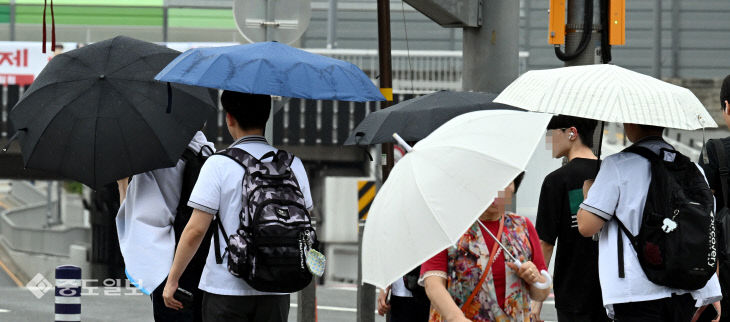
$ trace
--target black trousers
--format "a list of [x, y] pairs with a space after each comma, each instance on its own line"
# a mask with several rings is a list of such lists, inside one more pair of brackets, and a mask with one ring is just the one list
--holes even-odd
[[427, 298], [425, 299], [418, 297], [406, 297], [392, 296], [391, 294], [390, 303], [391, 307], [390, 316], [390, 322], [427, 322], [429, 318], [430, 308], [430, 302]]
[[609, 322], [610, 320], [607, 315], [605, 307], [598, 307], [591, 312], [570, 312], [556, 309], [558, 321], [561, 322]]
[[685, 322], [690, 321], [696, 309], [694, 305], [695, 301], [690, 294], [684, 294], [682, 295], [672, 295], [671, 297], [650, 301], [623, 303], [613, 305], [615, 315], [614, 320], [617, 322], [650, 322], [654, 321], [658, 322], [669, 321]]
[[202, 322], [202, 316], [201, 308], [202, 304], [202, 293], [198, 288], [185, 289], [193, 293], [193, 307], [185, 307], [181, 310], [177, 310], [166, 307], [163, 300], [162, 295], [166, 282], [166, 278], [153, 292], [151, 295], [153, 307], [153, 313], [155, 322]]
[[243, 322], [287, 322], [290, 305], [290, 295], [233, 296], [219, 295], [206, 292], [203, 292], [202, 314], [204, 322], [226, 322], [230, 321]]

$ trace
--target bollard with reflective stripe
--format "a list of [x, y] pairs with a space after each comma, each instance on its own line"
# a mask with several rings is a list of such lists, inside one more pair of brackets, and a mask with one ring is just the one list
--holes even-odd
[[66, 265], [68, 266], [60, 266], [56, 268], [55, 307], [55, 321], [81, 321], [81, 268], [76, 266]]

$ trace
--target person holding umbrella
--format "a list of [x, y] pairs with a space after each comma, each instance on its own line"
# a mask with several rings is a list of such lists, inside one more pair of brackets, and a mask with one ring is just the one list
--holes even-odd
[[[522, 172], [506, 187], [472, 226], [458, 241], [455, 246], [441, 252], [426, 262], [421, 267], [421, 280], [432, 303], [431, 321], [472, 321], [530, 320], [530, 300], [544, 301], [549, 294], [549, 287], [542, 289], [532, 284], [549, 282], [540, 272], [547, 270], [539, 242], [538, 234], [529, 219], [505, 211], [506, 206], [511, 204], [513, 196], [521, 182], [525, 172]], [[519, 266], [505, 259], [515, 257], [522, 262]]]

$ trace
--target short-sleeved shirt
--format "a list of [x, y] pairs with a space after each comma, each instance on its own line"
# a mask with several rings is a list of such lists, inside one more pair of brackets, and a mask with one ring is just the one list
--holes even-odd
[[598, 280], [598, 243], [591, 238], [580, 235], [578, 229], [576, 216], [580, 205], [583, 201], [583, 195], [582, 188], [585, 180], [594, 179], [598, 170], [600, 161], [582, 158], [575, 158], [563, 166], [547, 175], [543, 181], [538, 206], [536, 222], [536, 229], [541, 241], [553, 245], [557, 244], [555, 255], [554, 281], [555, 307], [561, 311], [579, 313], [588, 313], [602, 308], [600, 284]]
[[[500, 307], [504, 309], [505, 291], [506, 282], [505, 273], [505, 258], [504, 252], [499, 252], [499, 254], [495, 259], [491, 268], [494, 285]], [[538, 234], [529, 219], [525, 218], [529, 237], [530, 245], [532, 249], [533, 255], [532, 261], [539, 271], [548, 270], [539, 243]], [[448, 248], [433, 257], [421, 265], [421, 275], [423, 276], [426, 272], [433, 271], [439, 271], [448, 273]], [[481, 221], [496, 237], [499, 230], [499, 221]], [[481, 232], [487, 245], [487, 249], [491, 251], [492, 247], [496, 243], [480, 225]]]
[[[702, 167], [704, 171], [711, 189], [714, 190], [714, 195], [716, 199], [716, 205], [717, 209], [722, 209], [725, 205], [722, 192], [721, 178], [719, 172], [719, 165], [717, 152], [713, 144], [705, 144], [706, 153], [703, 150], [699, 159], [699, 163]], [[721, 139], [720, 140], [725, 150], [726, 161], [730, 163], [730, 137]], [[730, 190], [725, 192], [730, 196]], [[705, 153], [707, 158], [707, 162], [704, 161], [705, 157]], [[726, 166], [730, 166], [730, 164], [726, 164]]]
[[[621, 152], [606, 158], [602, 163], [600, 171], [585, 200], [580, 207], [608, 221], [601, 230], [599, 242], [599, 272], [603, 301], [609, 312], [609, 316], [613, 315], [612, 304], [655, 300], [669, 297], [673, 294], [683, 294], [689, 291], [669, 288], [652, 283], [647, 278], [640, 265], [635, 251], [627, 238], [623, 238], [625, 278], [618, 278], [618, 223], [611, 218], [617, 216], [632, 234], [638, 234], [651, 178], [650, 165], [649, 161], [635, 153]], [[691, 293], [699, 304], [706, 304], [719, 300], [721, 295], [717, 276], [713, 275], [705, 287]], [[660, 148], [673, 148], [657, 136], [641, 140], [635, 144], [651, 149], [658, 155]]]
[[[242, 208], [242, 181], [244, 174], [244, 170], [240, 164], [226, 156], [218, 155], [212, 155], [204, 164], [201, 171], [188, 203], [189, 206], [213, 215], [219, 216], [224, 228], [227, 233], [235, 232], [239, 227], [239, 214]], [[238, 296], [247, 295], [266, 295], [277, 294], [258, 291], [249, 286], [243, 279], [233, 276], [227, 269], [228, 256], [223, 256], [223, 264], [217, 264], [215, 258], [214, 243], [212, 241], [199, 286], [200, 289], [213, 294]], [[278, 150], [269, 145], [262, 136], [246, 136], [233, 143], [231, 147], [241, 148], [256, 158], [261, 158], [265, 153]], [[300, 159], [295, 158], [291, 167], [305, 197], [306, 206], [309, 210], [313, 206], [308, 179], [303, 165]], [[223, 254], [226, 246], [220, 229], [220, 253]]]

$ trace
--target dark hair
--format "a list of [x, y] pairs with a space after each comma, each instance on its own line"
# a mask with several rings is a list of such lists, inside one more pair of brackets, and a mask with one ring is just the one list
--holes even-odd
[[559, 129], [563, 130], [574, 126], [577, 130], [582, 143], [589, 148], [593, 148], [593, 136], [598, 123], [596, 120], [563, 115], [557, 115], [552, 118], [547, 127], [548, 130]]
[[665, 128], [665, 127], [656, 126], [648, 125], [638, 124], [640, 128], [644, 131], [651, 132], [663, 132]]
[[233, 91], [224, 90], [221, 96], [221, 102], [223, 109], [235, 119], [238, 123], [240, 128], [244, 130], [259, 129], [264, 129], [270, 113], [271, 105], [271, 99], [269, 95], [252, 94]]
[[517, 193], [518, 189], [521, 184], [522, 180], [524, 179], [525, 171], [522, 171], [513, 181], [515, 188], [514, 193]]
[[730, 101], [730, 75], [728, 75], [724, 80], [721, 87], [720, 97], [721, 109], [724, 110], [725, 108], [725, 101]]

